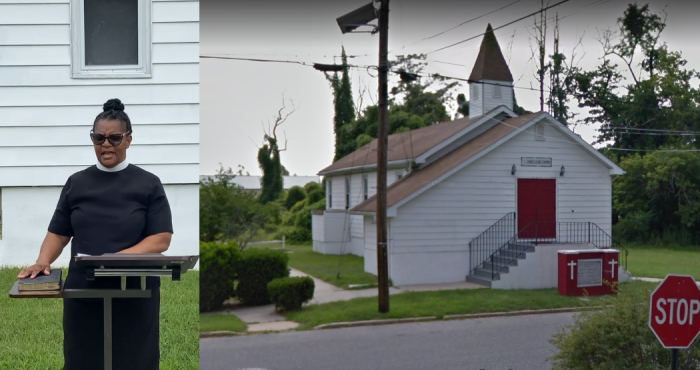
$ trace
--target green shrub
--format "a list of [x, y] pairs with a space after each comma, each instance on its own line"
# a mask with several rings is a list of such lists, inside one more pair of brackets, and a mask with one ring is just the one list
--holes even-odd
[[303, 188], [299, 186], [294, 186], [289, 189], [284, 205], [286, 209], [290, 209], [296, 204], [300, 201], [305, 200], [307, 194]]
[[322, 190], [318, 189], [312, 191], [308, 193], [307, 198], [311, 204], [313, 204], [321, 200], [325, 200], [325, 196]]
[[268, 283], [277, 278], [287, 277], [289, 275], [288, 264], [289, 256], [281, 250], [261, 249], [250, 248], [245, 250], [242, 254], [242, 261], [238, 281], [239, 279], [236, 295], [245, 305], [260, 305], [270, 303], [269, 295], [267, 291], [267, 287]]
[[[294, 230], [289, 236], [290, 242], [295, 243], [309, 243], [312, 239], [312, 211], [323, 210], [325, 209], [325, 199], [322, 199], [310, 205], [306, 205], [297, 212], [294, 217]], [[305, 201], [308, 202], [309, 198]]]
[[200, 312], [205, 312], [215, 310], [221, 308], [224, 301], [234, 296], [234, 281], [240, 271], [242, 256], [238, 246], [236, 242], [231, 242], [227, 244], [212, 242], [200, 242]]
[[299, 310], [303, 304], [313, 298], [315, 286], [313, 279], [309, 277], [287, 277], [273, 280], [268, 285], [268, 292], [271, 300], [275, 305], [276, 309], [283, 311]]
[[[665, 369], [670, 368], [671, 358], [671, 350], [664, 348], [648, 326], [651, 288], [649, 284], [635, 282], [622, 284], [619, 296], [611, 300], [611, 307], [596, 311], [588, 311], [576, 316], [574, 325], [569, 332], [564, 331], [554, 335], [550, 342], [558, 349], [558, 353], [551, 358], [554, 370], [578, 370], [609, 369], [624, 370], [631, 369], [640, 370]], [[697, 369], [700, 364], [700, 342], [696, 341], [686, 350], [680, 350], [679, 357], [680, 369]]]
[[324, 191], [323, 187], [320, 183], [314, 182], [310, 182], [304, 185], [304, 187], [306, 194], [308, 194], [314, 191], [319, 190], [322, 192]]

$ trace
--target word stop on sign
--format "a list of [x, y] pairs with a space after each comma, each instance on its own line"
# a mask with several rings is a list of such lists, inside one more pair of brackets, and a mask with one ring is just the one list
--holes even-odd
[[671, 325], [675, 324], [682, 325], [691, 325], [699, 319], [697, 317], [700, 312], [700, 300], [693, 299], [691, 300], [670, 298], [666, 299], [660, 297], [656, 302], [657, 313], [654, 319], [658, 325], [668, 324]]

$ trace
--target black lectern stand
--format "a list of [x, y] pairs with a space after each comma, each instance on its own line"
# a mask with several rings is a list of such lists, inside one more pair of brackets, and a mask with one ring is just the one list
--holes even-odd
[[[167, 256], [160, 254], [105, 254], [100, 256], [84, 256], [74, 257], [77, 267], [85, 270], [90, 281], [100, 277], [121, 277], [121, 290], [113, 289], [64, 289], [64, 281], [61, 281], [61, 290], [48, 292], [20, 292], [18, 288], [18, 281], [14, 284], [9, 294], [10, 298], [61, 298], [65, 299], [86, 298], [100, 298], [104, 300], [104, 370], [112, 370], [112, 298], [151, 298], [151, 291], [146, 289], [146, 276], [171, 276], [173, 280], [178, 281], [183, 273], [192, 268], [198, 260], [198, 256]], [[141, 277], [141, 290], [131, 289], [126, 289], [126, 277]]]

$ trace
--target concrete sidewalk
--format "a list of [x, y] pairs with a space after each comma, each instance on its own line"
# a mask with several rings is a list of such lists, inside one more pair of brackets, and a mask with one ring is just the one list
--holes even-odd
[[[285, 321], [285, 317], [276, 312], [273, 304], [261, 306], [235, 308], [222, 313], [235, 315], [244, 322], [248, 324], [248, 332], [279, 331], [295, 329], [300, 324], [289, 321]], [[363, 297], [373, 297], [378, 295], [378, 288], [347, 290], [333, 285], [295, 269], [290, 269], [290, 276], [295, 277], [309, 276], [313, 279], [315, 284], [314, 297], [305, 306], [348, 300]], [[388, 292], [392, 295], [415, 291], [430, 291], [464, 289], [478, 289], [483, 287], [479, 285], [467, 282], [457, 283], [415, 285], [411, 286], [391, 287]]]

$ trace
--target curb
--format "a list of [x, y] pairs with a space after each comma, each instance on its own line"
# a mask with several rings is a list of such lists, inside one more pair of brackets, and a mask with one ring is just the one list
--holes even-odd
[[214, 331], [210, 332], [203, 332], [199, 334], [199, 339], [205, 338], [209, 338], [224, 337], [235, 336], [244, 335], [247, 333], [242, 333], [230, 331]]
[[371, 326], [405, 323], [437, 321], [485, 318], [496, 317], [519, 316], [545, 314], [575, 312], [580, 312], [604, 308], [609, 306], [599, 306], [595, 307], [576, 307], [536, 310], [526, 310], [505, 312], [483, 313], [467, 314], [445, 315], [442, 319], [435, 316], [414, 318], [396, 319], [364, 320], [366, 321], [345, 322], [333, 323], [319, 325], [313, 328], [314, 330], [329, 329], [352, 327]]

